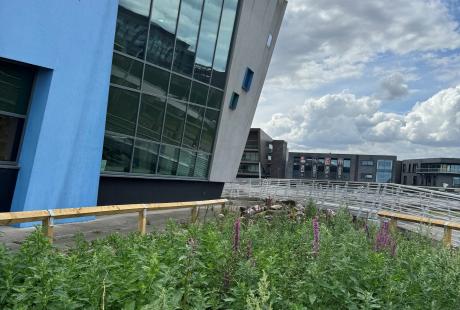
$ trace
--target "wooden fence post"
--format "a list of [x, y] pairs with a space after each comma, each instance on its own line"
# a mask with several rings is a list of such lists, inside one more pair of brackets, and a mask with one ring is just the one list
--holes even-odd
[[198, 208], [199, 207], [195, 206], [193, 208], [192, 206], [191, 213], [191, 222], [194, 223], [196, 222], [198, 215]]
[[452, 243], [452, 228], [448, 227], [444, 227], [443, 243], [445, 247], [450, 247]]
[[141, 235], [145, 235], [146, 233], [147, 214], [147, 210], [145, 207], [143, 210], [139, 211], [138, 224], [138, 229]]
[[397, 219], [395, 218], [391, 218], [390, 221], [390, 231], [396, 232], [397, 228]]
[[46, 218], [42, 221], [42, 227], [44, 235], [48, 238], [50, 243], [53, 243], [54, 231], [54, 219], [52, 210], [48, 210], [50, 216]]

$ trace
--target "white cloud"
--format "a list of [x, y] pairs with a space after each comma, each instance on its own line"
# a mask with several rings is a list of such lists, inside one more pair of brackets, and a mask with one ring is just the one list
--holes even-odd
[[400, 72], [396, 72], [382, 78], [380, 81], [380, 90], [379, 97], [385, 100], [393, 100], [401, 98], [407, 96], [409, 93], [409, 87], [404, 76]]
[[429, 154], [437, 154], [436, 156], [460, 155], [460, 86], [441, 91], [425, 101], [418, 103], [406, 114], [389, 113], [380, 111], [381, 101], [368, 97], [359, 97], [346, 92], [335, 94], [329, 94], [318, 98], [306, 100], [303, 105], [287, 113], [279, 113], [274, 115], [266, 127], [268, 133], [277, 138], [286, 139], [289, 143], [291, 149], [342, 151], [373, 153], [380, 152], [387, 154], [391, 153], [408, 157], [423, 157]]
[[402, 55], [414, 52], [428, 52], [460, 48], [460, 35], [457, 31], [458, 23], [450, 16], [446, 7], [441, 1], [378, 0], [368, 1], [334, 0], [290, 0], [270, 71], [271, 87], [309, 89], [337, 80], [361, 76], [365, 65], [383, 53]]
[[417, 103], [405, 117], [406, 125], [402, 128], [402, 132], [408, 141], [419, 144], [443, 146], [460, 146], [460, 86], [443, 90], [436, 94], [425, 102]]

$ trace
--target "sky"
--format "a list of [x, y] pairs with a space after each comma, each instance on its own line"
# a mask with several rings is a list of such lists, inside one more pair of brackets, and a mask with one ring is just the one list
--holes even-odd
[[460, 157], [460, 0], [289, 0], [287, 9], [252, 126], [261, 128], [274, 138], [287, 140], [289, 151], [338, 152], [397, 155], [399, 159], [430, 157]]

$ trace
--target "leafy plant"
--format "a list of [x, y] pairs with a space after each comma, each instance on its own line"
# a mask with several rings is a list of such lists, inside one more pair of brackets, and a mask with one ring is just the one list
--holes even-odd
[[[310, 202], [306, 211], [307, 217], [299, 221], [287, 215], [278, 215], [269, 220], [262, 217], [240, 220], [235, 213], [226, 213], [223, 218], [201, 224], [179, 225], [170, 221], [165, 231], [144, 236], [134, 233], [125, 236], [116, 234], [90, 242], [85, 241], [81, 235], [76, 237], [76, 244], [71, 250], [61, 251], [53, 247], [39, 231], [32, 233], [24, 243], [19, 251], [13, 252], [0, 245], [0, 309], [345, 309], [460, 309], [460, 255], [456, 249], [448, 249], [418, 234], [395, 232], [371, 223], [355, 221], [345, 209], [334, 215], [321, 212]], [[393, 251], [392, 244], [397, 244], [397, 251]]]

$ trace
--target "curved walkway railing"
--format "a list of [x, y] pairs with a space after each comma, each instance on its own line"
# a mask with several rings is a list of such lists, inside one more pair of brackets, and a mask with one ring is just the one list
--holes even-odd
[[378, 212], [383, 210], [421, 216], [429, 218], [450, 221], [460, 222], [460, 195], [442, 192], [411, 186], [389, 183], [375, 183], [328, 181], [289, 179], [238, 179], [233, 182], [224, 185], [223, 197], [235, 199], [244, 198], [252, 198], [263, 199], [271, 197], [277, 200], [293, 200], [298, 202], [313, 201], [321, 208], [329, 208], [334, 209], [345, 206], [358, 216], [365, 216], [369, 218], [376, 218]]

